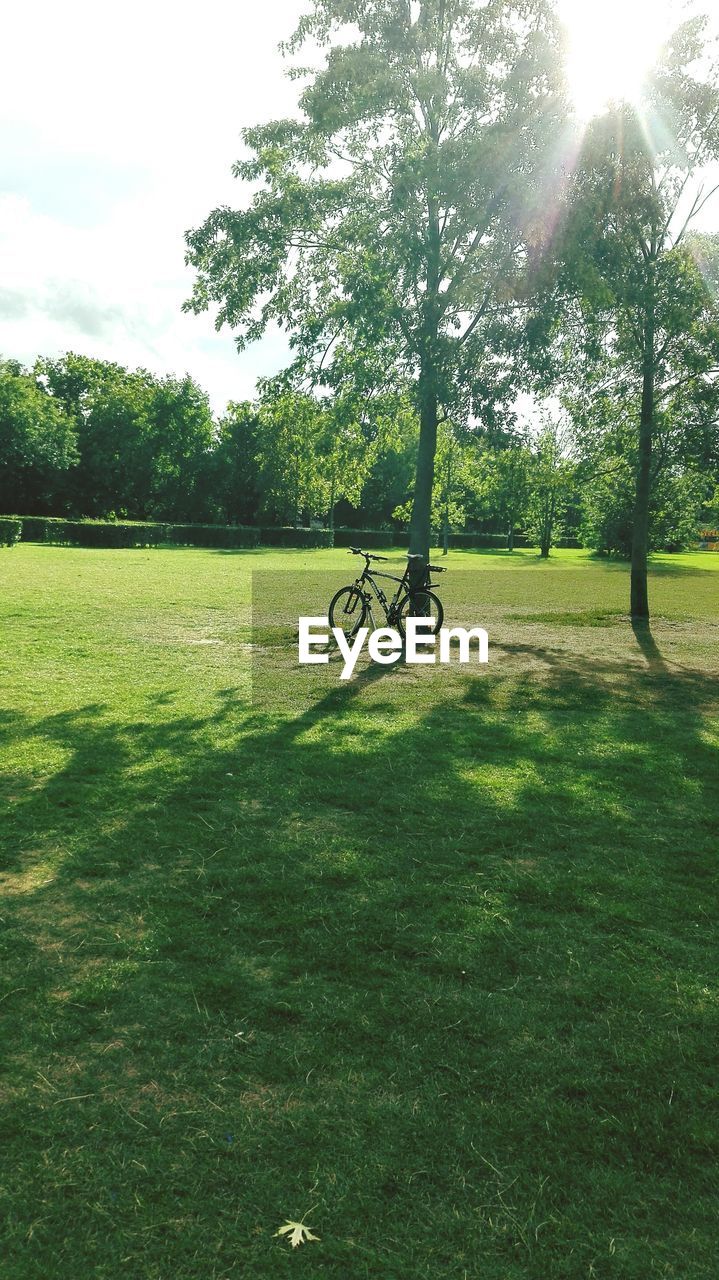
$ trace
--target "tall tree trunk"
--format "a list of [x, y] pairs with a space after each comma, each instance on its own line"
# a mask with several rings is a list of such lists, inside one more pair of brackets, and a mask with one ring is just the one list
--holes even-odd
[[647, 570], [652, 451], [655, 398], [655, 340], [653, 276], [650, 276], [646, 318], [645, 322], [642, 379], [642, 394], [639, 429], [638, 454], [632, 539], [630, 610], [632, 618], [649, 621]]
[[331, 483], [331, 485], [328, 518], [328, 526], [331, 531], [334, 531], [334, 511], [336, 503], [335, 500], [335, 481], [333, 476]]
[[436, 175], [432, 178], [433, 167], [436, 163], [438, 142], [436, 128], [432, 123], [429, 128], [431, 147], [430, 179], [427, 196], [427, 235], [426, 290], [423, 331], [419, 346], [420, 362], [419, 385], [420, 432], [417, 456], [415, 490], [409, 531], [410, 555], [423, 557], [410, 562], [410, 588], [421, 587], [426, 580], [431, 538], [431, 509], [438, 422], [437, 364], [440, 311], [439, 288], [440, 284], [441, 238], [438, 202], [435, 192]]
[[445, 481], [445, 497], [444, 508], [443, 531], [443, 556], [448, 555], [449, 543], [449, 509], [451, 485], [451, 453], [448, 449], [447, 458], [447, 463]]
[[514, 547], [514, 525], [511, 520], [507, 532], [507, 550], [513, 553]]
[[555, 502], [553, 494], [547, 503], [542, 526], [540, 540], [540, 558], [549, 558], [554, 529], [555, 515]]
[[417, 457], [415, 487], [409, 533], [409, 550], [411, 555], [421, 556], [423, 561], [412, 561], [410, 569], [410, 582], [412, 586], [421, 586], [424, 581], [426, 566], [429, 561], [431, 534], [431, 508], [438, 421], [438, 403], [433, 370], [428, 359], [423, 365], [419, 386], [420, 410], [420, 430]]

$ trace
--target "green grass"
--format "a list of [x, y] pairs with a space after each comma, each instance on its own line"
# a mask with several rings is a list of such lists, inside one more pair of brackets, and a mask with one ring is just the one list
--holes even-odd
[[[716, 887], [718, 760], [716, 657], [719, 638], [719, 555], [658, 557], [652, 575], [653, 632], [634, 634], [627, 619], [627, 568], [566, 551], [541, 564], [532, 553], [451, 553], [442, 592], [449, 620], [486, 624], [491, 638], [488, 668], [362, 670], [350, 684], [294, 669], [291, 633], [299, 607], [346, 580], [357, 565], [342, 552], [92, 551], [24, 545], [0, 553], [0, 700], [2, 829], [0, 1011], [3, 1020], [2, 1263], [3, 1279], [208, 1280], [237, 1276], [396, 1280], [636, 1280], [716, 1275], [717, 1080]], [[320, 1239], [292, 1251], [276, 1229], [302, 1215]], [[250, 632], [251, 571], [255, 570], [254, 630]]]

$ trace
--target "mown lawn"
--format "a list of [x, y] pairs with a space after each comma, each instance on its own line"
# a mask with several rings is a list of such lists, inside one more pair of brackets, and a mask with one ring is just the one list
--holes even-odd
[[[718, 1148], [717, 943], [719, 556], [694, 554], [657, 560], [652, 575], [653, 631], [634, 635], [627, 618], [627, 569], [568, 551], [541, 565], [532, 553], [452, 553], [442, 591], [449, 619], [488, 626], [489, 667], [366, 669], [342, 685], [336, 670], [297, 673], [292, 642], [298, 610], [348, 579], [357, 566], [343, 552], [91, 551], [23, 545], [0, 552], [1, 916], [2, 1097], [1, 1240], [3, 1280], [314, 1278], [393, 1280], [634, 1280], [715, 1277]], [[303, 1216], [320, 1240], [292, 1250], [277, 1228]]]

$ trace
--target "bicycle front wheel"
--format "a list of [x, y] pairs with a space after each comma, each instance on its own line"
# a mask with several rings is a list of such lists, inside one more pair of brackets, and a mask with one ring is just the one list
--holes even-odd
[[357, 586], [353, 585], [340, 589], [333, 598], [329, 607], [329, 619], [330, 627], [341, 629], [347, 638], [351, 639], [364, 622], [367, 611], [367, 603], [361, 590]]
[[406, 637], [406, 620], [410, 617], [418, 617], [431, 624], [431, 629], [429, 634], [436, 635], [442, 626], [444, 616], [443, 607], [439, 599], [433, 592], [420, 590], [407, 595], [398, 603], [396, 615], [398, 629], [403, 639]]

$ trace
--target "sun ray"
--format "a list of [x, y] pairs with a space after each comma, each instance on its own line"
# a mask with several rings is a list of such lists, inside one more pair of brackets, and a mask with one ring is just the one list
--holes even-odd
[[586, 0], [559, 0], [559, 12], [567, 33], [567, 74], [570, 91], [578, 117], [585, 121], [600, 113], [611, 103], [622, 101], [639, 106], [644, 84], [661, 48], [673, 25], [671, 0], [603, 0], [602, 4], [588, 4]]

